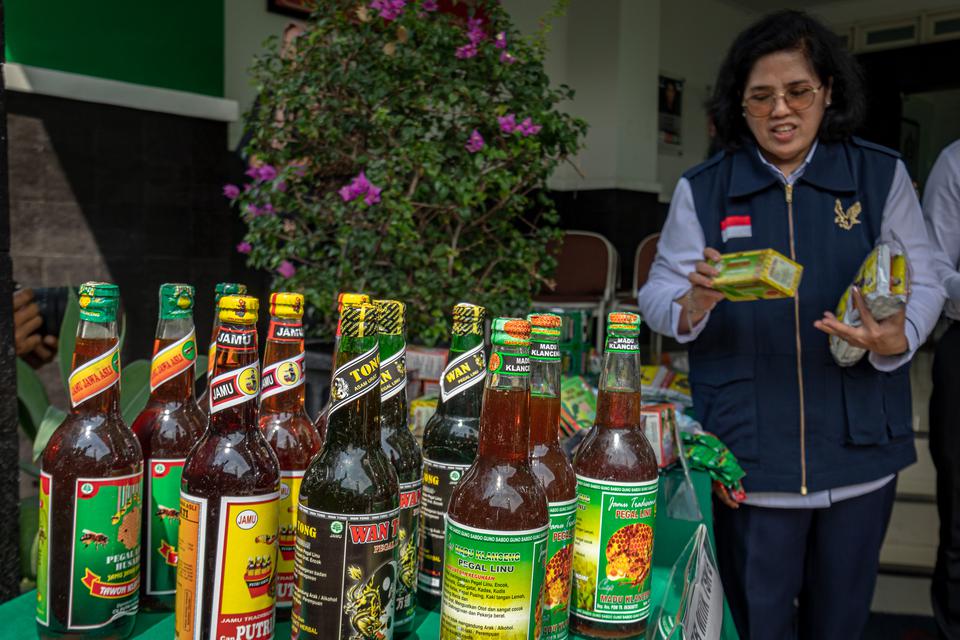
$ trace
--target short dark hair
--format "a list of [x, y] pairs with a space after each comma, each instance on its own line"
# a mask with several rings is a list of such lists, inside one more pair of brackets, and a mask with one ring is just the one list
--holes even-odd
[[732, 44], [720, 68], [710, 106], [710, 113], [716, 126], [718, 142], [728, 150], [738, 149], [753, 138], [744, 117], [742, 104], [744, 86], [756, 61], [763, 56], [780, 51], [802, 51], [821, 81], [825, 84], [832, 79], [831, 107], [825, 113], [818, 136], [821, 141], [830, 142], [847, 140], [861, 124], [864, 118], [866, 105], [862, 72], [856, 60], [844, 46], [838, 36], [816, 19], [801, 11], [784, 10], [768, 14], [739, 34]]

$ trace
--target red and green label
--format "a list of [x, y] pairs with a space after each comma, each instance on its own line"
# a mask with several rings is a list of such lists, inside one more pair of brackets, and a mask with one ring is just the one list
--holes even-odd
[[635, 483], [622, 483], [598, 480], [578, 475], [578, 498], [573, 559], [573, 612], [585, 619], [608, 623], [633, 623], [648, 618], [650, 610], [652, 561], [658, 480]]
[[[121, 617], [137, 615], [140, 581], [140, 541], [142, 472], [125, 476], [110, 478], [78, 478], [71, 488], [75, 505], [74, 516], [66, 631], [81, 631], [98, 629]], [[55, 492], [67, 489], [55, 486], [50, 475], [44, 474], [41, 484], [41, 529], [44, 539], [40, 546], [38, 570], [44, 576], [38, 580], [38, 599], [37, 618], [40, 624], [52, 626], [50, 621], [49, 542], [52, 533], [50, 515], [51, 500]]]
[[541, 640], [561, 640], [568, 637], [569, 604], [572, 584], [572, 565], [574, 530], [576, 521], [577, 499], [564, 502], [554, 502], [549, 504], [550, 518], [546, 568], [544, 580], [543, 625]]
[[177, 549], [180, 520], [180, 481], [185, 459], [150, 459], [147, 464], [146, 503], [149, 509], [149, 525], [145, 534], [147, 549], [146, 583], [145, 590], [148, 595], [173, 595], [176, 590], [176, 569], [178, 557]]
[[441, 611], [440, 639], [477, 640], [495, 637], [504, 640], [536, 640], [541, 637], [544, 566], [547, 550], [548, 527], [523, 531], [498, 531], [475, 528], [457, 522], [448, 516]]

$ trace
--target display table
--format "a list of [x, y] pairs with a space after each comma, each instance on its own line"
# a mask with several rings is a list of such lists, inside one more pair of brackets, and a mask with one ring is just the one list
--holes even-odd
[[[700, 523], [673, 519], [666, 516], [666, 510], [661, 506], [657, 515], [652, 592], [652, 603], [658, 603], [673, 564]], [[36, 640], [35, 618], [36, 594], [31, 591], [0, 606], [0, 618], [3, 622], [4, 631], [0, 635], [9, 640]], [[131, 638], [141, 639], [171, 640], [174, 636], [174, 623], [172, 614], [159, 614], [143, 613], [138, 616], [136, 626]], [[692, 471], [692, 477], [711, 541], [713, 536], [710, 477], [705, 473]], [[439, 636], [439, 613], [420, 609], [417, 614], [414, 630], [408, 637], [412, 640], [436, 640]], [[729, 612], [725, 611], [723, 629], [721, 636], [722, 640], [738, 640]], [[277, 623], [275, 637], [279, 640], [285, 640], [290, 637], [290, 622]], [[660, 506], [664, 503], [661, 483]], [[681, 473], [678, 469], [669, 474]]]

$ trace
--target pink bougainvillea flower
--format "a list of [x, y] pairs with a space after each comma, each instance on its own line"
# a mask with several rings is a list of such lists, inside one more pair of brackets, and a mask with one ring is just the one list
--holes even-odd
[[397, 19], [402, 13], [406, 5], [406, 0], [373, 0], [369, 6], [373, 9], [378, 11], [380, 17], [386, 21], [392, 21]]
[[245, 171], [245, 175], [253, 179], [258, 178], [259, 174], [259, 167], [255, 166], [251, 166]]
[[261, 215], [273, 215], [275, 212], [274, 207], [269, 203], [265, 205], [260, 209]]
[[349, 202], [356, 198], [356, 195], [350, 185], [345, 185], [338, 190], [338, 192], [344, 202]]
[[517, 61], [516, 57], [506, 51], [502, 51], [499, 58], [501, 63], [508, 64], [512, 64]]
[[277, 171], [273, 166], [268, 164], [263, 164], [258, 170], [257, 174], [257, 178], [262, 181], [270, 181], [274, 180], [277, 176]]
[[483, 137], [475, 128], [470, 135], [465, 147], [470, 153], [476, 153], [483, 149], [485, 143]]
[[371, 184], [365, 195], [364, 200], [366, 204], [371, 206], [380, 202], [381, 198], [381, 189], [376, 186]]
[[535, 135], [541, 130], [542, 126], [533, 123], [531, 118], [528, 117], [523, 120], [517, 128], [524, 137]]
[[423, 0], [421, 4], [421, 9], [428, 12], [433, 12], [438, 10], [439, 6], [436, 0]]
[[247, 205], [247, 211], [254, 217], [261, 215], [261, 209], [256, 205], [252, 203]]
[[249, 254], [252, 250], [252, 245], [245, 241], [237, 244], [236, 249], [238, 253], [245, 254]]
[[291, 278], [295, 275], [296, 271], [296, 267], [290, 262], [284, 259], [276, 270], [279, 274], [285, 278]]
[[375, 204], [380, 202], [380, 197], [381, 189], [370, 182], [362, 170], [351, 182], [350, 184], [343, 187], [338, 191], [344, 202], [349, 202], [361, 196], [365, 196], [364, 200], [369, 205]]
[[517, 126], [514, 113], [511, 113], [504, 116], [498, 116], [497, 119], [502, 133], [510, 134], [517, 130]]
[[455, 56], [459, 59], [465, 59], [472, 58], [476, 56], [478, 52], [476, 44], [471, 42], [456, 49]]
[[229, 199], [234, 199], [238, 197], [240, 193], [240, 190], [238, 186], [233, 184], [225, 184], [223, 187], [223, 195]]
[[282, 192], [286, 192], [287, 190], [288, 185], [287, 185], [286, 181], [281, 180], [276, 183], [275, 187], [277, 191]]
[[505, 49], [507, 45], [506, 36], [506, 31], [502, 31], [496, 34], [494, 42], [494, 46], [498, 49]]

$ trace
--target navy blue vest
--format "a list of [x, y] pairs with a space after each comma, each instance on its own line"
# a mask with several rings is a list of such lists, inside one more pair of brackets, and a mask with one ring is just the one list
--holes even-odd
[[[828, 336], [812, 326], [825, 310], [834, 311], [839, 299], [879, 237], [883, 213], [898, 155], [893, 151], [856, 139], [848, 143], [820, 144], [801, 178], [794, 184], [792, 209], [796, 261], [805, 267], [798, 294], [799, 322], [795, 321], [794, 299], [747, 302], [720, 302], [703, 332], [689, 347], [694, 408], [705, 429], [719, 436], [739, 459], [747, 474], [744, 484], [747, 491], [800, 492], [804, 477], [809, 492], [879, 479], [915, 462], [908, 364], [891, 373], [878, 372], [865, 357], [856, 365], [845, 369], [835, 364], [829, 352]], [[733, 153], [722, 153], [686, 173], [707, 245], [723, 253], [770, 248], [791, 257], [788, 206], [784, 187], [761, 161], [754, 145]], [[722, 239], [721, 224], [727, 217], [749, 217], [750, 236]], [[858, 201], [861, 205], [860, 223], [847, 230], [834, 221], [837, 200], [845, 211]], [[803, 383], [804, 428], [801, 434], [801, 375]], [[801, 358], [797, 353], [798, 332]]]

